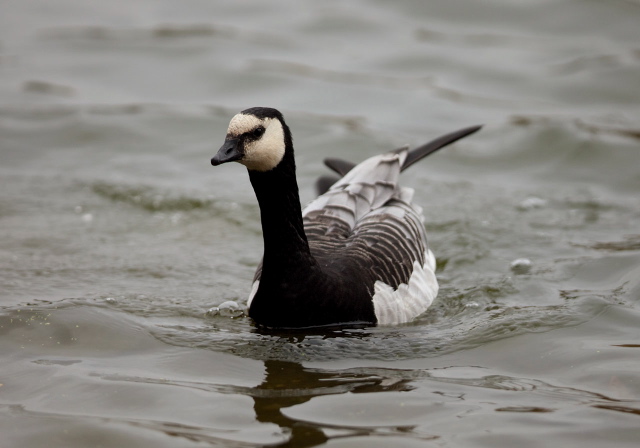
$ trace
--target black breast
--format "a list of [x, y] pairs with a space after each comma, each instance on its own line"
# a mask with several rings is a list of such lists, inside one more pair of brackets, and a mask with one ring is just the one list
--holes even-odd
[[[288, 277], [294, 281], [274, 280], [270, 275], [268, 280], [263, 276], [258, 290], [249, 310], [249, 316], [263, 326], [274, 328], [305, 328], [341, 324], [373, 324], [377, 322], [371, 297], [373, 290], [371, 279], [363, 279], [362, 274], [363, 270], [353, 263], [340, 263], [336, 257], [331, 264], [321, 257], [317, 260], [319, 266], [310, 272], [301, 271], [295, 275]], [[321, 270], [319, 264], [323, 265]]]

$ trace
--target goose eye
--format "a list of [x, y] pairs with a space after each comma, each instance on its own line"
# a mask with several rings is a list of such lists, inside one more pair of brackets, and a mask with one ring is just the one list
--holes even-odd
[[261, 126], [259, 126], [251, 132], [251, 136], [255, 139], [257, 139], [261, 137], [264, 133], [265, 132], [265, 128]]

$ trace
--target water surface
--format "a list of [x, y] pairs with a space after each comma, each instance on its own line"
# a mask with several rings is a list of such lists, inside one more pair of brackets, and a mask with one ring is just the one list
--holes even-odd
[[[640, 4], [634, 1], [423, 2], [225, 2], [185, 1], [95, 2], [26, 0], [0, 3], [0, 316], [0, 445], [21, 447], [326, 446], [330, 447], [507, 446], [636, 446], [640, 436], [640, 126]], [[403, 175], [425, 213], [430, 244], [438, 259], [439, 299], [425, 315], [406, 325], [307, 333], [272, 333], [257, 330], [248, 318], [223, 316], [210, 310], [228, 300], [244, 303], [261, 250], [259, 210], [242, 166], [210, 167], [209, 160], [221, 143], [232, 114], [251, 106], [279, 107], [294, 132], [302, 201], [312, 200], [314, 179], [326, 172], [321, 159], [335, 155], [356, 161], [406, 143], [414, 145], [464, 126], [485, 123], [485, 129], [417, 165]]]

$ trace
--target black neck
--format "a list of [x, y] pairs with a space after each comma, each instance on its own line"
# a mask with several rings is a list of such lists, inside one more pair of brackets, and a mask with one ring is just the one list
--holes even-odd
[[292, 151], [287, 150], [283, 159], [276, 168], [266, 172], [249, 171], [250, 179], [260, 207], [264, 244], [264, 252], [262, 280], [272, 279], [278, 281], [281, 273], [291, 272], [299, 275], [310, 269], [314, 262], [310, 252], [306, 235], [304, 229], [297, 183], [295, 175], [295, 164]]

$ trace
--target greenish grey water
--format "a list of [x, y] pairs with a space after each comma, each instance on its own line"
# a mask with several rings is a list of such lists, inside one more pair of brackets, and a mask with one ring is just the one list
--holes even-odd
[[[173, 1], [107, 2], [0, 1], [0, 357], [0, 447], [138, 446], [368, 446], [636, 446], [640, 436], [640, 127], [640, 4], [634, 1], [505, 2], [257, 2]], [[261, 249], [259, 210], [242, 166], [210, 167], [208, 160], [221, 144], [230, 116], [256, 104], [282, 109], [294, 133], [302, 201], [310, 201], [323, 157], [340, 156], [356, 161], [405, 143], [416, 144], [460, 127], [484, 122], [484, 130], [414, 167], [403, 176], [425, 211], [427, 232], [437, 259], [441, 292], [432, 309], [411, 324], [307, 334], [260, 332], [246, 317], [230, 318], [207, 312], [226, 300], [244, 302]], [[512, 267], [514, 260], [530, 259], [530, 266]]]

